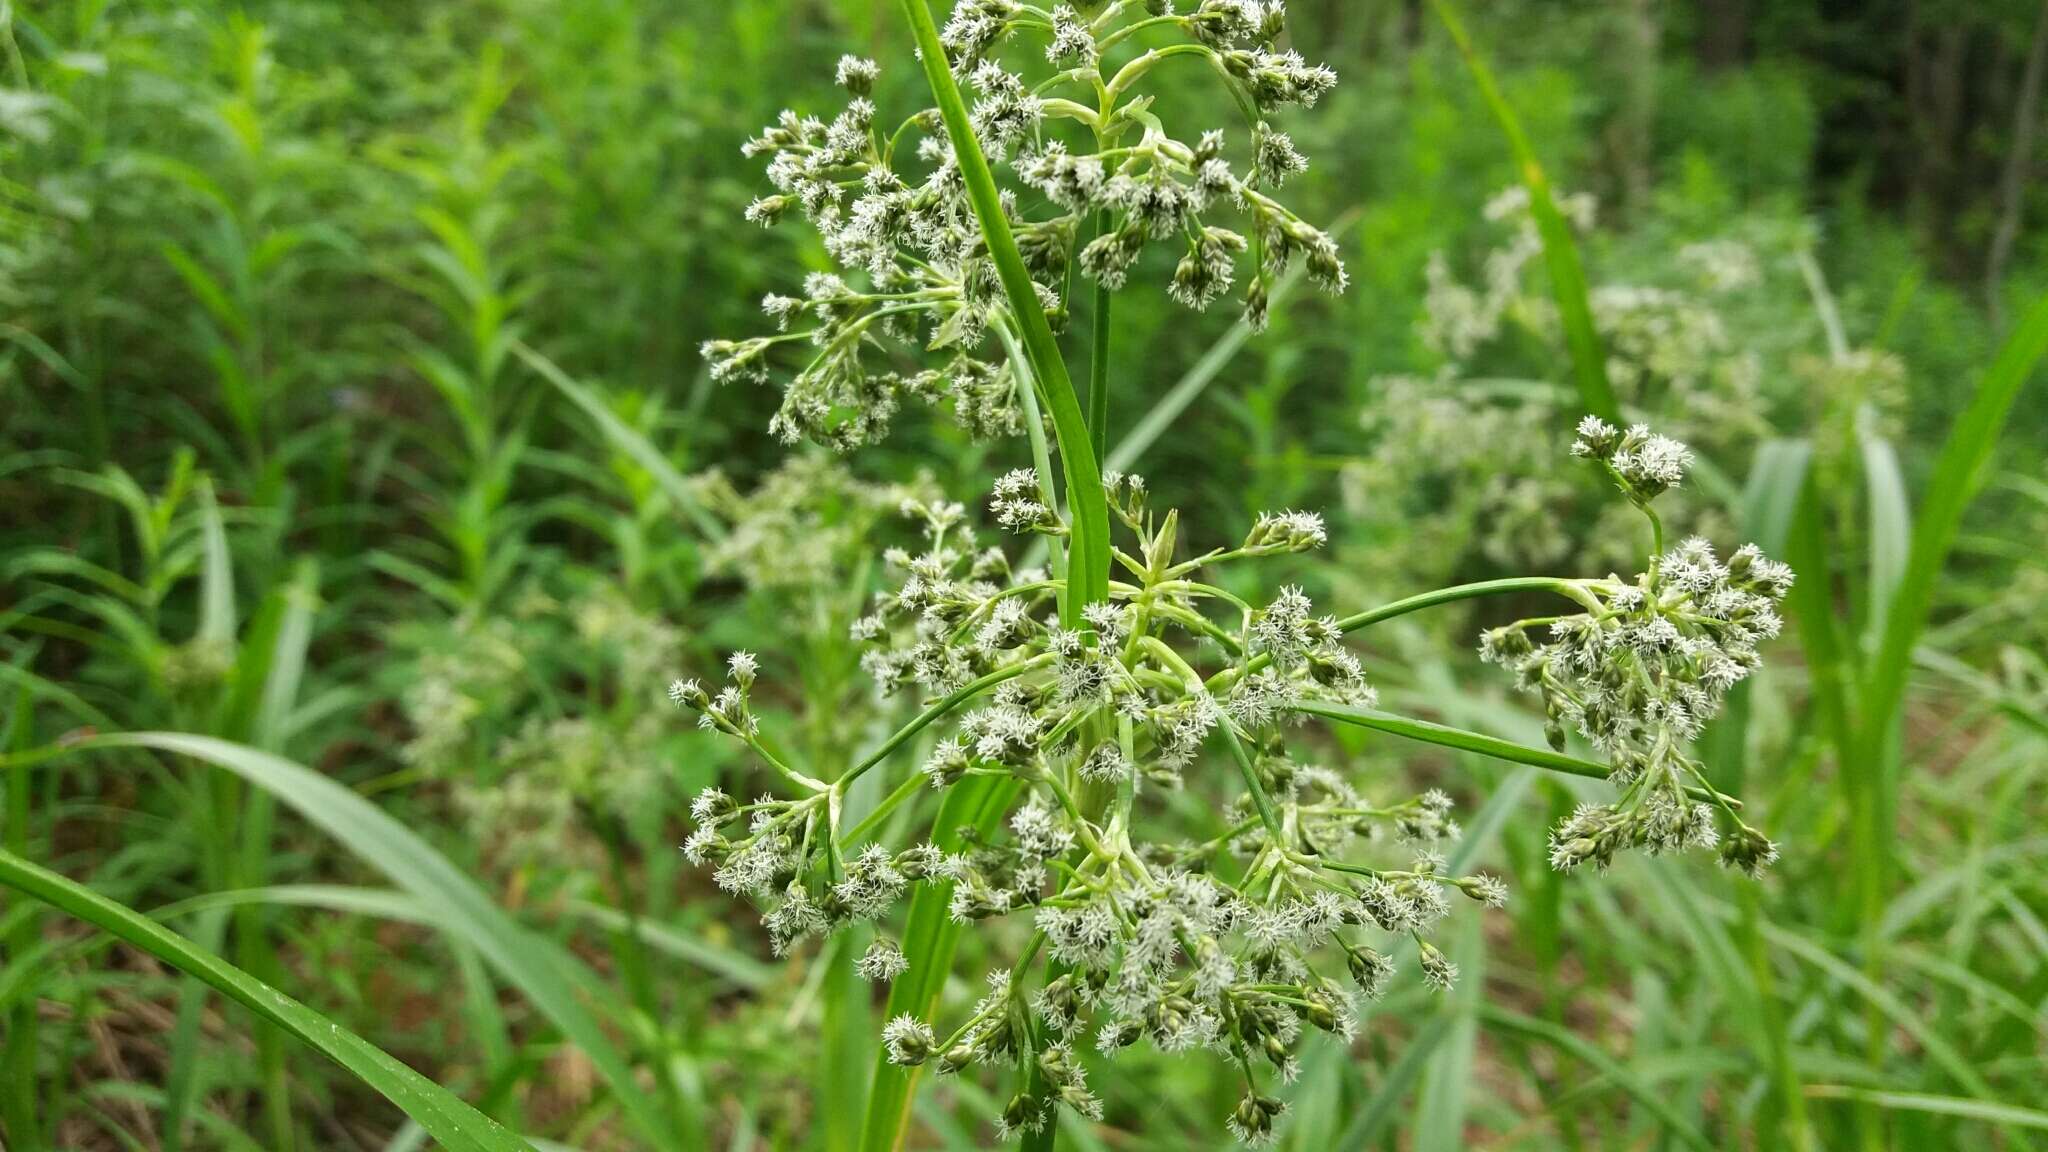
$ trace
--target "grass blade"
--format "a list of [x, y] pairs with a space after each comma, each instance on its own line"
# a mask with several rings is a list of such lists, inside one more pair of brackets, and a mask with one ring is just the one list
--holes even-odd
[[1588, 411], [1613, 423], [1622, 423], [1619, 408], [1607, 375], [1603, 348], [1592, 318], [1586, 277], [1568, 225], [1556, 205], [1550, 186], [1514, 110], [1502, 94], [1489, 67], [1475, 49], [1450, 0], [1435, 0], [1436, 11], [1470, 70], [1482, 96], [1505, 135], [1530, 198], [1530, 211], [1542, 241], [1543, 252], [1566, 335], [1580, 396]]
[[[911, 965], [892, 985], [886, 1013], [888, 1020], [907, 1013], [929, 1022], [938, 1005], [960, 929], [948, 913], [952, 884], [927, 882], [919, 886], [910, 906], [902, 947]], [[915, 1085], [921, 1069], [896, 1067], [878, 1052], [863, 1128], [862, 1152], [895, 1152], [907, 1136]], [[963, 842], [961, 826], [971, 826], [982, 836], [994, 831], [1019, 784], [977, 776], [950, 788], [934, 822], [933, 842], [948, 852], [957, 851]]]
[[1743, 492], [1741, 521], [1746, 534], [1769, 556], [1785, 555], [1798, 513], [1799, 498], [1812, 454], [1811, 444], [1804, 440], [1773, 439], [1760, 444]]
[[[878, 1030], [872, 1019], [872, 1003], [867, 984], [855, 969], [854, 959], [871, 934], [864, 931], [842, 931], [818, 951], [815, 963], [821, 966], [823, 985], [820, 996], [820, 1058], [815, 1084], [820, 1109], [828, 1116], [850, 1117], [862, 1110], [869, 1085], [857, 1074], [875, 1044]], [[823, 1124], [823, 1152], [852, 1152], [862, 1134], [851, 1124]]]
[[1903, 695], [1913, 647], [1931, 611], [1935, 585], [1953, 546], [1965, 510], [1984, 480], [1985, 469], [2018, 393], [2048, 350], [2048, 296], [2043, 296], [2019, 322], [1981, 382], [1972, 401], [1956, 421], [1938, 457], [1931, 482], [1915, 522], [1909, 562], [1885, 627], [1863, 700], [1867, 727], [1889, 726]]
[[[1250, 324], [1240, 317], [1140, 419], [1106, 456], [1104, 468], [1109, 471], [1128, 471], [1227, 367], [1254, 332]], [[1305, 274], [1301, 266], [1294, 266], [1277, 281], [1271, 293], [1268, 307], [1275, 308]], [[1341, 234], [1346, 222], [1341, 220], [1331, 231]]]
[[1858, 432], [1863, 464], [1870, 525], [1867, 624], [1868, 647], [1874, 647], [1878, 637], [1882, 635], [1892, 602], [1906, 572], [1911, 544], [1911, 516], [1900, 462], [1892, 443], [1866, 427]]
[[1362, 1152], [1374, 1145], [1393, 1119], [1402, 1100], [1430, 1062], [1431, 1054], [1451, 1033], [1457, 1016], [1447, 1010], [1430, 1017], [1419, 1032], [1410, 1039], [1397, 1059], [1388, 1069], [1372, 1096], [1355, 1116], [1332, 1147], [1353, 1152]]
[[672, 1147], [674, 1137], [655, 1105], [637, 1083], [633, 1070], [577, 995], [576, 984], [595, 985], [595, 978], [565, 951], [518, 925], [457, 868], [403, 825], [343, 785], [281, 757], [215, 738], [181, 733], [147, 732], [102, 736], [84, 747], [143, 748], [196, 758], [230, 772], [279, 798], [417, 899], [431, 912], [438, 926], [465, 941], [587, 1055], [610, 1087], [626, 1118], [656, 1147]]
[[234, 641], [236, 630], [236, 609], [232, 565], [222, 517], [210, 481], [202, 478], [198, 486], [201, 515], [203, 550], [200, 619], [197, 640], [229, 649]]
[[1658, 1090], [1635, 1077], [1623, 1064], [1569, 1030], [1491, 1003], [1479, 1005], [1479, 1015], [1489, 1028], [1545, 1044], [1587, 1065], [1620, 1088], [1661, 1122], [1666, 1133], [1700, 1152], [1713, 1152], [1713, 1147], [1698, 1130], [1682, 1116]]
[[[0, 1039], [0, 1122], [17, 1143], [30, 1147], [41, 1147], [44, 1104], [38, 1100], [37, 1068], [42, 1020], [33, 996], [42, 967], [40, 959], [55, 947], [43, 938], [39, 909], [8, 899], [0, 908], [9, 923], [4, 935], [6, 966], [0, 969], [0, 1021], [5, 1021], [5, 1037]], [[7, 715], [6, 732], [0, 742], [0, 770], [4, 770], [4, 823], [0, 823], [0, 846], [19, 854], [28, 852], [33, 806], [31, 766], [14, 758], [31, 747], [35, 734], [34, 702], [39, 678], [27, 670], [39, 650], [29, 647], [0, 668], [18, 674]]]
[[1773, 946], [1796, 957], [1849, 988], [1872, 1005], [1898, 1029], [1913, 1038], [1930, 1059], [1981, 1101], [1991, 1101], [1995, 1094], [1967, 1058], [1896, 995], [1826, 947], [1788, 929], [1765, 923], [1761, 929], [1766, 940]]
[[1908, 1111], [1972, 1119], [1998, 1125], [2048, 1130], [2048, 1112], [2014, 1105], [1932, 1094], [1870, 1090], [1849, 1086], [1817, 1084], [1805, 1087], [1808, 1098], [1850, 1100], [1884, 1109]]
[[145, 917], [74, 882], [0, 850], [0, 883], [96, 926], [209, 985], [333, 1059], [403, 1110], [452, 1152], [531, 1152], [530, 1146], [392, 1056], [288, 996], [201, 949]]
[[593, 422], [613, 447], [647, 470], [657, 484], [707, 540], [720, 540], [726, 535], [725, 526], [704, 507], [686, 480], [660, 451], [642, 434], [619, 418], [594, 391], [569, 376], [551, 360], [524, 344], [515, 342], [511, 348], [529, 367], [564, 395]]
[[1467, 1146], [1464, 1139], [1468, 1098], [1478, 1037], [1477, 1009], [1484, 991], [1484, 948], [1474, 919], [1462, 919], [1450, 953], [1461, 970], [1455, 989], [1448, 994], [1451, 1021], [1446, 1042], [1437, 1046], [1423, 1073], [1416, 1104], [1417, 1117], [1412, 1136], [1413, 1152], [1457, 1152]]

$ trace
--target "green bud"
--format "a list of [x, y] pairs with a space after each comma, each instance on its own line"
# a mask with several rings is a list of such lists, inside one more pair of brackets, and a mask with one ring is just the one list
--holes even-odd
[[1041, 1106], [1039, 1101], [1033, 1096], [1024, 1093], [1020, 1093], [1012, 1097], [1004, 1111], [1003, 1118], [1006, 1125], [1012, 1129], [1024, 1129], [1037, 1119]]
[[963, 1043], [955, 1045], [942, 1054], [938, 1067], [942, 1073], [951, 1074], [961, 1071], [974, 1062], [974, 1055], [972, 1049]]

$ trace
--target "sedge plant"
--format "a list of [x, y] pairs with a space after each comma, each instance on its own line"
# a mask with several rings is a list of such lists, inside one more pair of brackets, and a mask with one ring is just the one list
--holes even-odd
[[[1005, 1078], [999, 1128], [1045, 1148], [1059, 1113], [1103, 1117], [1087, 1068], [1134, 1045], [1211, 1054], [1241, 1074], [1244, 1095], [1214, 1119], [1251, 1146], [1275, 1139], [1286, 1106], [1274, 1086], [1294, 1078], [1315, 1032], [1347, 1045], [1406, 937], [1429, 985], [1452, 988], [1458, 967], [1430, 938], [1457, 896], [1495, 907], [1508, 895], [1498, 879], [1451, 871], [1440, 848], [1459, 833], [1442, 792], [1405, 796], [1327, 764], [1298, 728], [1307, 716], [1614, 782], [1616, 801], [1580, 808], [1551, 832], [1555, 867], [1604, 866], [1623, 851], [1717, 847], [1725, 863], [1755, 873], [1777, 851], [1687, 751], [1731, 688], [1756, 668], [1793, 576], [1751, 546], [1720, 560], [1703, 540], [1668, 541], [1654, 501], [1683, 480], [1691, 453], [1675, 440], [1589, 415], [1574, 445], [1646, 519], [1648, 559], [1635, 579], [1532, 576], [1438, 589], [1346, 617], [1320, 616], [1298, 587], [1248, 599], [1216, 583], [1213, 572], [1321, 547], [1328, 533], [1315, 512], [1265, 512], [1237, 544], [1198, 550], [1183, 542], [1180, 517], [1138, 477], [1102, 470], [1111, 305], [1156, 244], [1180, 246], [1168, 293], [1199, 310], [1243, 278], [1246, 319], [1262, 324], [1275, 279], [1297, 261], [1327, 290], [1346, 283], [1338, 242], [1277, 198], [1305, 161], [1275, 121], [1327, 93], [1337, 77], [1282, 46], [1282, 4], [1205, 0], [1185, 11], [1159, 0], [1038, 7], [1015, 0], [961, 0], [941, 28], [923, 0], [902, 4], [935, 105], [896, 121], [875, 106], [879, 65], [848, 56], [837, 72], [852, 101], [829, 122], [789, 112], [751, 143], [776, 189], [748, 211], [761, 224], [801, 215], [837, 266], [763, 303], [780, 332], [705, 346], [718, 378], [784, 381], [773, 432], [849, 450], [882, 437], [905, 398], [946, 405], [973, 432], [1024, 437], [1031, 461], [994, 479], [987, 511], [1003, 532], [1050, 542], [1044, 569], [985, 542], [966, 506], [938, 498], [905, 500], [925, 547], [889, 553], [890, 583], [852, 628], [878, 692], [918, 698], [911, 720], [829, 780], [803, 771], [763, 732], [754, 704], [761, 662], [736, 651], [719, 686], [677, 679], [671, 699], [741, 745], [775, 782], [751, 801], [709, 788], [695, 799], [687, 856], [757, 906], [776, 952], [857, 923], [878, 926], [858, 974], [891, 987], [862, 1137], [870, 1150], [902, 1145], [917, 1074]], [[1486, 633], [1481, 651], [1542, 702], [1551, 749], [1533, 748], [1381, 710], [1347, 635], [1406, 613], [1491, 594], [1552, 593], [1561, 611]], [[1191, 128], [1147, 78], [1180, 60], [1210, 69], [1240, 116], [1228, 129]], [[1019, 940], [971, 1007], [944, 1002], [954, 945], [964, 930]], [[1055, 331], [1083, 280], [1093, 296], [1086, 408]], [[1225, 832], [1205, 840], [1177, 834], [1161, 794], [1224, 792]], [[892, 812], [936, 792], [931, 835], [891, 844], [877, 834]], [[847, 815], [852, 787], [885, 772], [888, 795], [860, 819]], [[1569, 754], [1574, 732], [1605, 762]]]

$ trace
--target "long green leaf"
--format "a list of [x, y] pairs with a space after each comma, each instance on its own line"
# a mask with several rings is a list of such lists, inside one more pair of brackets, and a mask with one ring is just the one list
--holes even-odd
[[1061, 599], [1062, 620], [1069, 627], [1081, 626], [1081, 608], [1108, 597], [1109, 531], [1107, 503], [1088, 426], [1062, 356], [1012, 234], [991, 168], [981, 150], [926, 0], [900, 0], [916, 40], [924, 71], [950, 138], [970, 202], [1003, 288], [1058, 439], [1072, 522], [1068, 594]]
[[676, 929], [644, 919], [635, 920], [619, 910], [583, 901], [571, 901], [564, 908], [566, 915], [584, 919], [610, 932], [637, 932], [638, 937], [652, 948], [728, 980], [741, 988], [758, 989], [767, 987], [775, 977], [775, 969], [746, 953], [723, 947]]
[[1350, 1152], [1362, 1152], [1374, 1146], [1393, 1119], [1402, 1100], [1430, 1062], [1431, 1053], [1449, 1036], [1458, 1018], [1454, 1012], [1444, 1011], [1429, 1017], [1416, 1034], [1409, 1039], [1400, 1056], [1387, 1070], [1373, 1095], [1357, 1113], [1332, 1147]]
[[2048, 1130], [2048, 1111], [2008, 1104], [1932, 1094], [1869, 1090], [1850, 1086], [1817, 1084], [1806, 1086], [1806, 1094], [1809, 1098], [1850, 1100], [1886, 1109], [1918, 1112], [1977, 1120], [1992, 1124]]
[[1531, 214], [1540, 236], [1582, 400], [1589, 411], [1615, 424], [1621, 421], [1618, 404], [1607, 375], [1604, 351], [1592, 318], [1586, 278], [1569, 227], [1557, 207], [1548, 180], [1513, 109], [1500, 90], [1491, 71], [1474, 46], [1450, 0], [1434, 0], [1437, 12], [1472, 74], [1476, 84], [1507, 139], [1529, 196]]
[[202, 478], [198, 488], [201, 514], [203, 549], [201, 612], [197, 638], [203, 642], [225, 646], [233, 643], [236, 627], [236, 609], [232, 565], [222, 517], [210, 481]]
[[1905, 574], [1910, 553], [1911, 517], [1901, 465], [1893, 444], [1868, 427], [1859, 429], [1858, 438], [1863, 459], [1869, 518], [1869, 559], [1867, 624], [1871, 647], [1883, 633], [1892, 600]]
[[0, 851], [0, 883], [48, 904], [117, 937], [209, 985], [333, 1059], [404, 1111], [452, 1152], [532, 1152], [531, 1147], [470, 1106], [393, 1057], [315, 1011], [128, 908], [5, 851]]
[[1484, 992], [1484, 946], [1474, 918], [1460, 920], [1450, 954], [1461, 970], [1457, 984], [1447, 995], [1446, 1009], [1451, 1017], [1449, 1034], [1428, 1060], [1417, 1094], [1412, 1139], [1413, 1152], [1458, 1152], [1463, 1149], [1467, 1110], [1478, 1036], [1477, 1010]]
[[1983, 482], [1986, 467], [2018, 393], [2048, 350], [2048, 296], [2043, 296], [2020, 321], [1983, 378], [1970, 404], [1956, 421], [1937, 460], [1931, 483], [1915, 520], [1910, 560], [1890, 611], [1862, 701], [1867, 753], [1889, 741], [1889, 727], [1904, 693], [1913, 648], [1931, 610], [1935, 586], [1953, 546], [1965, 510]]
[[675, 1137], [652, 1101], [639, 1086], [633, 1071], [577, 994], [577, 985], [595, 987], [597, 979], [566, 951], [517, 924], [456, 867], [403, 825], [341, 784], [281, 757], [212, 737], [178, 733], [146, 732], [109, 735], [92, 740], [90, 748], [143, 748], [192, 757], [224, 769], [276, 796], [420, 901], [433, 914], [436, 925], [466, 942], [587, 1055], [609, 1085], [627, 1119], [656, 1147], [672, 1147]]
[[[947, 914], [952, 885], [927, 881], [919, 887], [911, 902], [902, 948], [911, 966], [893, 982], [885, 1015], [890, 1019], [906, 1014], [931, 1022], [949, 971], [960, 928]], [[970, 827], [983, 837], [995, 830], [1018, 788], [1016, 782], [973, 776], [949, 789], [935, 820], [933, 842], [950, 853], [963, 844], [962, 826]], [[895, 1152], [906, 1138], [919, 1068], [899, 1068], [877, 1054], [860, 1147], [866, 1152]]]
[[[1225, 369], [1254, 333], [1252, 326], [1241, 318], [1234, 322], [1179, 380], [1135, 423], [1124, 437], [1106, 456], [1104, 468], [1114, 471], [1128, 471]], [[1271, 291], [1269, 307], [1275, 308], [1305, 274], [1304, 268], [1296, 264], [1283, 274]], [[1333, 228], [1333, 233], [1342, 233], [1349, 215]]]

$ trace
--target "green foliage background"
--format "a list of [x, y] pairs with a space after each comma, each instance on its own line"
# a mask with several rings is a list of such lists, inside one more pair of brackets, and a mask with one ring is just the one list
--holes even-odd
[[[844, 467], [768, 441], [771, 391], [710, 384], [696, 346], [758, 325], [756, 302], [825, 262], [806, 242], [739, 222], [763, 181], [738, 146], [782, 107], [825, 108], [840, 52], [883, 60], [881, 105], [928, 102], [895, 6], [858, 0], [462, 0], [450, 3], [53, 1], [0, 7], [0, 694], [8, 851], [81, 880], [343, 1024], [523, 1136], [579, 1148], [854, 1148], [880, 1009], [846, 963], [856, 940], [772, 964], [750, 921], [680, 863], [683, 798], [708, 783], [757, 784], [659, 701], [666, 679], [741, 646], [764, 652], [777, 733], [807, 764], [844, 764], [888, 731], [844, 636], [907, 485], [965, 498], [1022, 454], [924, 418]], [[1459, 944], [1467, 984], [1447, 999], [1405, 983], [1369, 1019], [1352, 1060], [1330, 1050], [1294, 1086], [1289, 1148], [2021, 1148], [2048, 1141], [2047, 564], [2048, 393], [2021, 360], [2011, 415], [1968, 438], [1979, 381], [2048, 285], [2039, 99], [2025, 96], [2048, 14], [2031, 3], [1611, 2], [1475, 4], [1464, 16], [1553, 183], [1601, 205], [1579, 240], [1593, 285], [1672, 285], [1683, 245], [1733, 237], [1760, 257], [1755, 284], [1716, 302], [1730, 344], [1760, 366], [1741, 417], [1688, 430], [1706, 465], [1688, 514], [1795, 562], [1806, 593], [1771, 668], [1711, 734], [1708, 760], [1782, 846], [1779, 868], [1757, 884], [1668, 860], [1562, 881], [1544, 868], [1543, 828], [1583, 791], [1475, 756], [1430, 755], [1347, 732], [1330, 755], [1459, 797], [1471, 852], [1496, 862], [1518, 898]], [[1497, 125], [1430, 6], [1398, 0], [1294, 0], [1291, 37], [1345, 80], [1295, 137], [1315, 163], [1294, 199], [1312, 217], [1346, 220], [1347, 295], [1296, 294], [1174, 415], [1137, 465], [1201, 538], [1231, 534], [1262, 508], [1324, 507], [1338, 539], [1297, 574], [1313, 593], [1377, 604], [1436, 578], [1493, 576], [1527, 531], [1468, 497], [1507, 467], [1566, 467], [1572, 362], [1540, 322], [1453, 358], [1424, 338], [1432, 255], [1470, 281], [1503, 236], [1481, 209], [1518, 175]], [[385, 1099], [180, 969], [12, 893], [0, 908], [0, 1132], [7, 1148], [408, 1148], [424, 1140]], [[1373, 636], [1375, 679], [1403, 708], [1529, 743], [1541, 727], [1468, 657], [1480, 617], [1457, 614]], [[1062, 1134], [1081, 1148], [1181, 1148], [1211, 1141], [1225, 1080], [1201, 1061], [1130, 1058], [1098, 1078], [1108, 1124]], [[1228, 336], [1232, 323], [1139, 291], [1120, 301], [1110, 364], [1114, 448]], [[1400, 376], [1438, 380], [1466, 426], [1501, 438], [1474, 473], [1403, 461]], [[923, 1087], [912, 1146], [982, 1147], [998, 1102], [971, 1081]], [[1905, 653], [1886, 644], [1887, 606], [1924, 576], [1934, 615]], [[1947, 555], [1915, 539], [1934, 492], [1975, 496]], [[1558, 476], [1573, 555], [1598, 555], [1599, 532], [1571, 510], [1590, 480]], [[1825, 370], [1857, 352], [1895, 357], [1895, 375]]]

